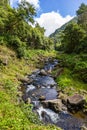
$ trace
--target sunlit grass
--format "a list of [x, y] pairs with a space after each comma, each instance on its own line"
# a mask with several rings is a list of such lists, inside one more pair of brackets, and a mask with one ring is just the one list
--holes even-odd
[[[34, 71], [38, 65], [39, 59], [40, 56], [42, 60], [43, 57], [54, 57], [56, 53], [52, 52], [37, 50], [30, 50], [25, 53], [27, 53], [24, 58], [18, 59], [16, 56], [15, 52], [11, 50], [6, 47], [0, 45], [0, 58], [2, 61], [5, 56], [7, 57], [8, 61], [7, 65], [0, 64], [0, 130], [37, 130], [58, 130], [60, 129], [55, 126], [51, 125], [44, 126], [46, 125], [42, 124], [41, 123], [36, 115], [33, 113], [30, 105], [26, 106], [23, 102], [19, 103], [18, 100], [17, 93], [18, 95], [18, 87], [21, 83], [22, 82], [18, 81], [18, 76], [24, 77], [25, 76], [28, 74], [32, 73], [32, 71]], [[28, 109], [28, 110], [26, 109], [27, 107]]]

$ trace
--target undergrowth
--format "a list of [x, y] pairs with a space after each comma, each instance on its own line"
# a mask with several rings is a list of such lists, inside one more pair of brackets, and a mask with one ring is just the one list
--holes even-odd
[[37, 116], [37, 115], [32, 112], [32, 105], [28, 104], [28, 105], [23, 102], [24, 101], [19, 102], [18, 97], [18, 89], [21, 83], [18, 79], [19, 77], [23, 77], [35, 70], [38, 65], [39, 67], [39, 59], [42, 59], [50, 56], [53, 57], [55, 56], [54, 52], [50, 52], [38, 50], [31, 50], [27, 51], [25, 56], [24, 57], [20, 59], [16, 57], [16, 53], [13, 51], [4, 46], [2, 46], [0, 45], [0, 83], [0, 130], [60, 130], [56, 126], [50, 125], [45, 126], [44, 124], [40, 122]]
[[63, 73], [59, 76], [56, 78], [57, 84], [58, 82], [58, 87], [59, 87], [69, 95], [71, 95], [77, 93], [83, 94], [86, 98], [87, 100], [87, 93], [86, 95], [87, 89], [87, 83], [86, 85], [87, 81], [87, 61], [86, 59], [87, 55], [85, 54], [76, 55], [74, 54], [70, 55], [64, 54], [61, 54], [57, 55], [57, 57], [60, 62], [60, 67], [63, 67], [64, 69]]

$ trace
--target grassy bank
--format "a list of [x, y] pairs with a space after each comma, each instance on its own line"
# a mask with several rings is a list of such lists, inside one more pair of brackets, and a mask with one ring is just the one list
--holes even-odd
[[27, 105], [22, 102], [19, 102], [18, 97], [19, 96], [18, 89], [21, 83], [18, 79], [19, 77], [23, 77], [29, 74], [37, 68], [40, 67], [40, 63], [43, 63], [45, 58], [48, 57], [53, 57], [55, 56], [54, 52], [50, 52], [38, 50], [31, 50], [27, 51], [25, 56], [24, 57], [24, 58], [19, 59], [16, 57], [16, 53], [12, 50], [11, 50], [4, 46], [0, 46], [0, 130], [55, 130], [60, 130], [54, 126], [45, 126], [39, 121], [37, 116], [33, 113], [32, 112], [32, 107], [31, 105]]
[[85, 54], [78, 55], [72, 54], [73, 55], [61, 54], [57, 54], [57, 59], [61, 60], [60, 61], [60, 67], [63, 67], [64, 69], [63, 73], [58, 77], [57, 78], [56, 80], [59, 85], [60, 88], [66, 92], [64, 93], [68, 93], [66, 94], [71, 95], [77, 93], [83, 94], [86, 98], [87, 100], [87, 60], [86, 62], [87, 55]]

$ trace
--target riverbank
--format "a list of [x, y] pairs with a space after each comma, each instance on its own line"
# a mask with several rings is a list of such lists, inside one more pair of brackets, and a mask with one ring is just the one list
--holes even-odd
[[[41, 66], [40, 62], [41, 63], [43, 64], [45, 58], [48, 57], [54, 57], [55, 55], [55, 53], [45, 51], [37, 50], [29, 50], [29, 52], [27, 52], [27, 54], [25, 58], [19, 59], [17, 58], [15, 53], [14, 51], [7, 48], [8, 47], [0, 46], [0, 104], [1, 102], [0, 109], [0, 130], [9, 130], [7, 129], [14, 130], [23, 130], [21, 129], [30, 130], [42, 130], [42, 129], [46, 130], [50, 130], [59, 129], [54, 126], [44, 126], [37, 118], [32, 112], [32, 107], [31, 105], [27, 105], [31, 107], [27, 108], [29, 109], [26, 109], [27, 107], [28, 106], [22, 102], [21, 103], [18, 101], [18, 97], [20, 94], [18, 91], [18, 89], [21, 83], [19, 79], [23, 79], [27, 74], [29, 74], [37, 68]], [[29, 118], [28, 116], [29, 114]]]
[[[60, 68], [60, 60], [59, 62], [56, 60], [48, 59], [45, 63], [45, 67], [44, 65], [43, 69], [38, 69], [38, 70], [33, 72], [31, 75], [27, 75], [28, 81], [29, 82], [23, 82], [23, 85], [25, 89], [23, 95], [23, 99], [26, 103], [30, 104], [31, 102], [33, 105], [33, 110], [37, 113], [38, 113], [40, 120], [47, 124], [48, 123], [54, 124], [61, 127], [62, 129], [67, 130], [77, 130], [84, 126], [83, 125], [83, 123], [86, 127], [86, 123], [87, 117], [83, 111], [85, 103], [85, 100], [82, 95], [76, 94], [75, 94], [71, 97], [70, 95], [69, 97], [66, 90], [66, 94], [62, 89], [57, 91], [56, 88], [59, 87], [54, 80], [54, 78], [58, 77], [59, 72], [63, 72], [63, 68]], [[53, 69], [57, 70], [58, 67], [57, 75], [56, 76], [52, 76], [52, 71]], [[76, 115], [79, 111], [83, 113], [78, 116], [80, 117], [74, 116], [74, 114]]]
[[[77, 54], [68, 55], [64, 53], [65, 54], [57, 54], [57, 59], [59, 59], [60, 63], [60, 68], [63, 68], [63, 70], [62, 74], [58, 77], [57, 76], [56, 80], [62, 90], [67, 92], [68, 95], [71, 95], [75, 93], [76, 92], [77, 92], [85, 96], [85, 97], [87, 101], [87, 93], [86, 95], [87, 89], [87, 59], [86, 61], [87, 55], [85, 54], [75, 55]], [[58, 72], [58, 68], [57, 67], [56, 71], [52, 72], [55, 74], [56, 72], [57, 70]]]
[[[59, 76], [56, 77], [56, 81], [57, 81], [59, 87], [68, 95], [72, 95], [77, 92], [80, 94], [81, 94], [86, 97], [87, 97], [86, 90], [86, 84], [81, 81], [80, 81], [75, 78], [73, 78], [72, 74], [69, 68], [70, 67], [64, 66], [66, 64], [63, 62], [62, 62], [64, 58], [64, 55], [61, 56], [61, 55], [51, 51], [51, 52], [39, 50], [29, 50], [24, 58], [20, 59], [17, 58], [15, 52], [11, 50], [6, 47], [2, 46], [0, 46], [0, 76], [1, 74], [0, 83], [0, 100], [1, 104], [0, 107], [0, 121], [1, 119], [0, 125], [0, 129], [2, 130], [4, 129], [9, 130], [7, 129], [14, 130], [19, 130], [23, 129], [28, 130], [43, 130], [41, 129], [48, 130], [52, 130], [56, 129], [60, 130], [56, 126], [52, 126], [52, 125], [45, 126], [42, 124], [34, 113], [32, 113], [32, 105], [27, 104], [29, 105], [22, 103], [24, 102], [20, 102], [21, 99], [19, 98], [21, 95], [22, 94], [18, 91], [20, 88], [21, 81], [26, 80], [28, 79], [24, 78], [28, 73], [28, 75], [32, 73], [34, 71], [39, 68], [42, 68], [43, 65], [45, 60], [49, 57], [57, 58], [60, 62], [61, 61], [60, 67], [65, 69], [61, 69], [63, 73]], [[53, 73], [57, 72], [58, 68], [53, 72]], [[69, 60], [66, 63], [70, 63]]]

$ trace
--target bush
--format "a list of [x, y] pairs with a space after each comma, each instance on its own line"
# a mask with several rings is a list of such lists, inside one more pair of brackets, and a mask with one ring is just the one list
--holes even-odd
[[19, 58], [20, 58], [24, 56], [25, 54], [26, 47], [26, 43], [21, 41], [18, 37], [11, 36], [13, 37], [9, 38], [8, 45], [8, 46], [16, 51], [18, 59]]
[[0, 36], [0, 45], [6, 45], [7, 44], [6, 40], [4, 36]]

